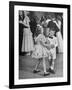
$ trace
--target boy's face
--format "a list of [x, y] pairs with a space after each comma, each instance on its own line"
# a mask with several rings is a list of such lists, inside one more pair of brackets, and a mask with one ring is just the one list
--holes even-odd
[[56, 31], [50, 30], [49, 36], [54, 36], [55, 32]]

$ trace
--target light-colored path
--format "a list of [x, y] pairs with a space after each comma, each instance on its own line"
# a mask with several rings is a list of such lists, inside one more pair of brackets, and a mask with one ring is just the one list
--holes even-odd
[[[20, 56], [19, 65], [19, 79], [23, 79], [36, 78], [44, 78], [43, 73], [43, 71], [42, 62], [39, 67], [41, 70], [41, 72], [35, 74], [34, 75], [33, 70], [35, 66], [36, 60], [32, 59], [31, 56]], [[48, 77], [46, 78], [53, 77], [62, 77], [63, 75], [63, 54], [57, 54], [57, 58], [55, 62], [55, 74], [50, 74], [49, 76], [45, 76], [45, 78]], [[48, 66], [48, 61], [46, 61], [47, 69], [49, 65]]]

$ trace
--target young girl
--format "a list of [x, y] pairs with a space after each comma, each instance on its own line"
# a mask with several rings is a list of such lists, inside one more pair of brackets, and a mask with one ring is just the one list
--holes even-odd
[[[55, 32], [55, 29], [53, 27], [49, 27], [49, 29], [47, 29], [46, 35], [48, 31], [49, 32], [49, 36], [47, 37], [46, 38], [47, 42], [51, 43], [50, 44], [50, 47], [49, 58], [48, 57], [50, 66], [49, 68], [49, 72], [53, 73], [54, 74], [55, 73], [54, 69], [54, 65], [56, 58], [56, 47], [58, 46], [58, 42], [56, 37], [54, 36]], [[48, 51], [49, 49], [49, 44], [48, 46]]]
[[44, 76], [47, 75], [49, 75], [49, 71], [48, 73], [46, 70], [45, 57], [48, 57], [48, 53], [49, 53], [46, 47], [44, 46], [46, 46], [45, 41], [46, 43], [46, 39], [44, 35], [43, 34], [43, 30], [42, 26], [38, 25], [37, 24], [38, 30], [38, 35], [35, 39], [36, 44], [34, 50], [33, 55], [32, 53], [32, 57], [38, 59], [38, 61], [33, 72], [35, 72], [33, 73], [39, 72], [38, 67], [41, 61], [43, 60], [43, 66], [44, 72]]

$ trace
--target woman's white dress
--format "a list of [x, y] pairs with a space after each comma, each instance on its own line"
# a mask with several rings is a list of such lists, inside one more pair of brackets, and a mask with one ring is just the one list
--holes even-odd
[[56, 33], [56, 34], [58, 41], [58, 51], [59, 53], [63, 53], [63, 41], [62, 36], [60, 31]]
[[24, 28], [23, 31], [23, 35], [22, 48], [22, 52], [28, 52], [33, 51], [34, 47], [33, 39], [31, 29], [30, 31], [30, 27], [29, 23], [30, 21], [28, 16], [27, 15], [24, 19], [24, 22], [23, 20], [24, 25], [28, 26], [28, 28]]
[[46, 47], [42, 46], [40, 42], [41, 42], [45, 43], [46, 41], [46, 39], [44, 35], [43, 34], [39, 34], [36, 38], [35, 40], [37, 44], [34, 46], [34, 50], [32, 54], [33, 59], [34, 58], [35, 58], [39, 59], [38, 58], [48, 57], [49, 53], [48, 49]]
[[57, 24], [56, 22], [57, 27], [59, 28], [59, 32], [56, 33], [56, 34], [58, 41], [58, 51], [59, 53], [63, 53], [63, 41], [61, 31], [61, 21], [59, 19]]

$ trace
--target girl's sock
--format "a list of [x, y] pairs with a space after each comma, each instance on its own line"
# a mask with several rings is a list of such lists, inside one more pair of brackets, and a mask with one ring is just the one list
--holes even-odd
[[39, 59], [36, 65], [34, 70], [37, 70], [41, 62], [41, 59]]
[[45, 58], [43, 58], [43, 65], [44, 73], [46, 73], [46, 67]]

